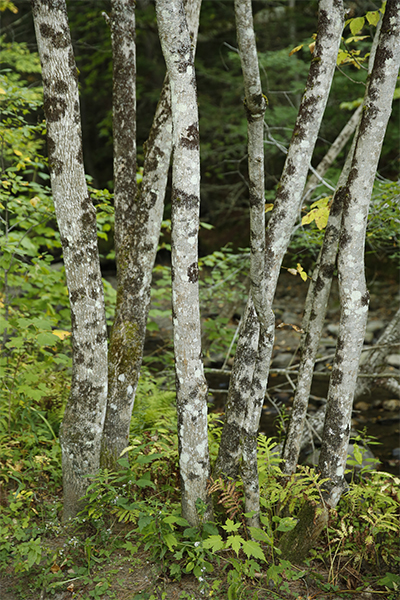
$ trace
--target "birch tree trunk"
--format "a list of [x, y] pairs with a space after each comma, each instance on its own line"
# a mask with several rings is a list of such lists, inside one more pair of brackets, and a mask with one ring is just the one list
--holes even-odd
[[[235, 0], [235, 14], [238, 42], [244, 82], [246, 116], [247, 116], [250, 219], [250, 236], [251, 258], [250, 266], [251, 296], [260, 326], [257, 363], [262, 367], [257, 373], [260, 382], [257, 388], [264, 390], [268, 376], [268, 364], [262, 351], [269, 346], [263, 341], [268, 339], [268, 328], [275, 325], [271, 307], [267, 306], [265, 280], [265, 207], [264, 184], [264, 117], [266, 106], [266, 100], [262, 93], [253, 21], [251, 0]], [[241, 440], [242, 452], [241, 477], [244, 484], [246, 511], [255, 513], [249, 520], [249, 526], [259, 526], [259, 496], [258, 473], [254, 468], [257, 464], [257, 437], [258, 422], [254, 430], [249, 421], [246, 430], [253, 433]], [[252, 391], [254, 394], [254, 375], [253, 371]]]
[[364, 268], [364, 249], [369, 203], [387, 124], [389, 118], [400, 60], [400, 0], [394, 0], [387, 3], [372, 72], [368, 81], [361, 122], [351, 169], [346, 185], [340, 194], [343, 208], [341, 233], [339, 242], [338, 265], [341, 308], [340, 327], [328, 394], [327, 410], [319, 466], [322, 477], [329, 479], [325, 501], [329, 506], [335, 507], [346, 485], [344, 478], [351, 419], [353, 399], [359, 364], [365, 333], [369, 301], [369, 294], [366, 287]]
[[[130, 423], [142, 361], [147, 319], [150, 303], [151, 280], [159, 239], [172, 146], [172, 124], [170, 88], [168, 74], [165, 79], [149, 137], [145, 145], [145, 156], [142, 182], [138, 191], [136, 184], [135, 120], [134, 7], [129, 0], [114, 1], [112, 18], [113, 38], [114, 74], [115, 205], [118, 282], [116, 315], [111, 335], [109, 358], [109, 395], [102, 444], [102, 465], [109, 468], [116, 468], [116, 461], [128, 442]], [[196, 45], [201, 0], [194, 0], [188, 4], [186, 12], [193, 45]]]
[[[305, 310], [302, 327], [305, 333], [302, 335], [299, 371], [291, 416], [283, 454], [284, 465], [282, 470], [286, 474], [291, 474], [295, 472], [302, 444], [303, 433], [317, 352], [327, 309], [333, 275], [335, 267], [342, 219], [342, 208], [340, 198], [341, 191], [347, 180], [351, 167], [355, 149], [358, 132], [358, 128], [337, 185], [334, 195], [322, 246], [309, 288], [305, 304]], [[371, 50], [368, 68], [371, 74], [382, 21], [379, 21]], [[357, 115], [361, 116], [362, 105]], [[319, 174], [323, 174], [321, 169]]]
[[65, 0], [32, 0], [33, 17], [41, 62], [44, 94], [44, 107], [47, 126], [47, 140], [52, 191], [63, 251], [71, 311], [73, 359], [71, 393], [63, 419], [60, 434], [62, 454], [64, 507], [63, 520], [74, 517], [80, 509], [80, 500], [89, 484], [89, 479], [83, 476], [95, 474], [99, 467], [101, 438], [105, 416], [107, 393], [107, 335], [102, 283], [99, 262], [95, 209], [87, 190], [83, 162], [77, 71], [71, 43]]
[[[320, 4], [317, 40], [305, 91], [301, 103], [270, 221], [268, 225], [266, 237], [265, 278], [266, 294], [266, 316], [270, 315], [281, 265], [302, 202], [302, 193], [333, 77], [343, 24], [343, 3], [331, 0], [321, 0]], [[239, 461], [241, 454], [233, 451], [232, 446], [241, 436], [246, 446], [246, 437], [251, 440], [254, 447], [265, 391], [274, 339], [274, 330], [273, 321], [268, 321], [267, 335], [259, 337], [257, 352], [242, 353], [235, 356], [235, 365], [232, 373], [224, 429], [229, 430], [230, 436], [223, 433], [217, 461], [217, 467], [221, 473], [233, 473], [238, 469], [231, 461]], [[242, 379], [247, 376], [251, 375], [251, 389], [242, 391], [246, 399], [246, 413], [240, 414], [233, 404], [233, 399], [237, 400], [237, 393], [234, 398], [230, 391], [239, 389], [235, 378]], [[251, 329], [251, 349], [257, 345], [256, 338], [259, 334], [259, 328], [254, 326], [254, 313], [249, 305], [246, 310], [241, 331], [249, 340]]]
[[207, 387], [201, 359], [201, 340], [198, 283], [198, 238], [200, 195], [200, 165], [198, 115], [193, 50], [182, 2], [178, 0], [158, 0], [156, 4], [157, 18], [161, 44], [170, 79], [173, 129], [172, 222], [172, 305], [174, 336], [178, 422], [179, 459], [182, 495], [182, 514], [191, 525], [198, 525], [199, 518], [196, 508], [196, 502], [199, 497], [208, 507], [204, 519], [211, 518], [211, 509], [206, 488], [210, 470], [209, 465], [207, 422]]

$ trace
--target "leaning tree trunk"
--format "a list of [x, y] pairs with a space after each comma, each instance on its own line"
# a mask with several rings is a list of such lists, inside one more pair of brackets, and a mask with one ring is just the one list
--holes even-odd
[[[311, 280], [305, 304], [305, 309], [302, 326], [303, 331], [296, 389], [287, 436], [285, 442], [283, 456], [283, 472], [288, 475], [295, 472], [303, 439], [303, 432], [308, 406], [308, 401], [311, 389], [315, 363], [323, 326], [325, 319], [337, 254], [342, 217], [342, 208], [340, 200], [341, 189], [346, 183], [352, 164], [358, 133], [358, 128], [339, 179], [333, 198], [323, 243]], [[372, 44], [368, 68], [371, 73], [380, 31], [381, 21], [380, 21]], [[358, 116], [362, 115], [360, 109]]]
[[328, 394], [327, 410], [319, 466], [323, 478], [328, 477], [326, 501], [329, 506], [335, 507], [346, 485], [344, 477], [351, 420], [352, 406], [361, 352], [364, 340], [369, 302], [369, 294], [366, 287], [364, 268], [364, 249], [369, 203], [387, 124], [390, 114], [400, 59], [400, 0], [395, 0], [387, 3], [372, 72], [368, 81], [362, 117], [351, 169], [346, 185], [340, 193], [343, 213], [338, 258], [338, 267], [341, 310], [340, 327]]
[[63, 250], [71, 312], [73, 360], [71, 392], [62, 423], [60, 437], [62, 452], [64, 507], [64, 520], [74, 517], [80, 508], [80, 500], [90, 482], [86, 476], [95, 474], [99, 467], [101, 437], [105, 415], [107, 394], [107, 338], [105, 312], [97, 242], [96, 213], [87, 190], [83, 162], [78, 87], [78, 74], [73, 53], [68, 23], [65, 0], [31, 0], [39, 53], [41, 59], [48, 149], [52, 191]]
[[[136, 185], [135, 80], [134, 5], [128, 0], [118, 0], [113, 3], [112, 30], [114, 65], [114, 141], [115, 213], [118, 285], [116, 313], [111, 335], [109, 357], [109, 390], [107, 410], [102, 443], [102, 465], [111, 468], [116, 468], [116, 461], [128, 443], [131, 416], [140, 373], [150, 300], [152, 272], [157, 250], [172, 148], [172, 124], [170, 88], [168, 75], [166, 76], [148, 140], [145, 145], [145, 156], [142, 182], [138, 191]], [[193, 45], [196, 45], [201, 0], [195, 0], [187, 5], [186, 12]]]
[[193, 50], [182, 2], [178, 0], [158, 0], [156, 4], [158, 26], [162, 48], [170, 79], [173, 129], [172, 223], [172, 302], [178, 421], [179, 460], [182, 492], [182, 514], [192, 526], [200, 523], [195, 503], [199, 498], [208, 505], [205, 518], [212, 516], [206, 488], [209, 474], [209, 461], [207, 423], [207, 387], [201, 359], [201, 341], [198, 278], [198, 238], [200, 195], [200, 166], [198, 112]]
[[[334, 72], [343, 24], [343, 3], [332, 0], [321, 0], [320, 5], [317, 40], [305, 91], [303, 96], [277, 194], [271, 218], [268, 224], [266, 239], [265, 279], [267, 304], [266, 315], [271, 309], [281, 265], [301, 204], [303, 191], [313, 150], [317, 137], [325, 108]], [[240, 453], [234, 451], [234, 446], [242, 437], [244, 446], [246, 438], [255, 440], [265, 393], [265, 389], [274, 339], [273, 323], [269, 321], [267, 335], [259, 337], [258, 351], [250, 353], [254, 361], [249, 365], [246, 353], [237, 354], [231, 378], [224, 428], [231, 435], [222, 435], [217, 464], [218, 471], [224, 473], [234, 473], [238, 467], [231, 462], [240, 460]], [[251, 377], [242, 393], [246, 395], [246, 413], [240, 413], [232, 400], [237, 399], [238, 393], [233, 397], [231, 390], [237, 391], [237, 384], [235, 378], [242, 378], [242, 372], [247, 372]], [[256, 338], [259, 334], [259, 328], [254, 326], [254, 312], [247, 307], [241, 331], [241, 335], [249, 336], [248, 330], [252, 329], [251, 347], [254, 348]]]
[[364, 246], [369, 204], [380, 153], [389, 116], [400, 62], [400, 0], [387, 3], [373, 69], [367, 84], [364, 106], [351, 168], [346, 184], [339, 193], [342, 204], [342, 223], [339, 243], [338, 266], [341, 308], [340, 329], [330, 382], [320, 458], [318, 468], [323, 478], [328, 480], [324, 485], [324, 505], [318, 508], [306, 503], [298, 518], [296, 528], [284, 535], [281, 541], [281, 549], [285, 557], [296, 562], [303, 560], [327, 521], [327, 507], [335, 508], [346, 486], [344, 477], [350, 432], [353, 399], [368, 312], [369, 296], [365, 283], [364, 266]]

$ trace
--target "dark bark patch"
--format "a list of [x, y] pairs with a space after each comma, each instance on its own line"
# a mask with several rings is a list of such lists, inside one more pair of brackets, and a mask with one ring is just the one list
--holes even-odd
[[188, 267], [187, 274], [190, 283], [197, 283], [199, 271], [197, 262], [194, 262]]
[[68, 85], [65, 81], [61, 80], [57, 80], [53, 85], [54, 92], [59, 95], [65, 95], [68, 91]]
[[173, 188], [172, 194], [173, 202], [178, 206], [184, 206], [187, 210], [192, 210], [198, 207], [199, 203], [199, 197], [194, 194], [188, 194], [182, 190], [177, 189]]
[[289, 177], [293, 176], [296, 171], [296, 169], [291, 159], [289, 159], [287, 163], [286, 172], [287, 176], [289, 176]]
[[351, 235], [349, 235], [345, 230], [341, 233], [340, 237], [339, 244], [341, 248], [344, 248], [350, 243], [351, 239]]
[[63, 171], [64, 162], [56, 158], [52, 158], [54, 159], [49, 163], [49, 168], [51, 173], [57, 176], [61, 174]]
[[50, 123], [56, 122], [63, 118], [65, 115], [67, 107], [67, 103], [64, 99], [57, 96], [50, 96], [45, 93], [44, 104], [44, 110], [47, 122]]
[[331, 375], [331, 383], [336, 386], [341, 384], [343, 379], [343, 372], [337, 367], [333, 369]]
[[83, 151], [81, 146], [77, 153], [76, 158], [76, 159], [79, 164], [83, 164]]
[[199, 475], [196, 474], [192, 472], [191, 471], [188, 475], [188, 479], [191, 481], [198, 479], [199, 479]]
[[186, 132], [181, 138], [180, 142], [182, 146], [190, 150], [199, 150], [199, 134], [198, 123], [196, 122], [191, 125], [187, 128]]
[[319, 274], [318, 276], [315, 285], [315, 290], [317, 293], [321, 292], [324, 288], [326, 284], [322, 277]]
[[361, 298], [361, 305], [363, 306], [367, 306], [369, 305], [370, 295], [368, 291], [366, 291], [366, 292]]
[[310, 315], [310, 321], [314, 321], [317, 317], [317, 314], [314, 309], [312, 309]]
[[98, 333], [96, 336], [95, 340], [97, 344], [100, 344], [107, 340], [107, 334], [104, 330], [104, 332]]
[[60, 236], [61, 241], [63, 249], [69, 248], [70, 245], [68, 239], [66, 237], [62, 236]]
[[326, 279], [330, 280], [331, 279], [332, 279], [334, 272], [334, 265], [323, 265], [321, 269], [322, 276]]

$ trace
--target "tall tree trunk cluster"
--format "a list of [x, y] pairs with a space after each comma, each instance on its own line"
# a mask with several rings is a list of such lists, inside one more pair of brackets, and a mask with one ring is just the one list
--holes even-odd
[[[172, 155], [172, 306], [182, 504], [182, 514], [193, 526], [200, 522], [195, 502], [200, 498], [206, 506], [205, 518], [213, 518], [206, 484], [210, 474], [207, 427], [207, 386], [202, 365], [199, 300], [198, 239], [200, 199], [200, 141], [194, 58], [201, 0], [156, 0], [157, 25], [167, 72], [145, 152], [144, 171], [140, 190], [136, 183], [136, 89], [135, 6], [134, 0], [112, 0], [109, 20], [113, 53], [113, 103], [116, 261], [117, 265], [117, 307], [108, 350], [103, 294], [97, 245], [95, 210], [87, 191], [83, 163], [77, 73], [69, 30], [65, 0], [31, 0], [42, 70], [51, 182], [63, 249], [72, 318], [73, 367], [71, 394], [64, 416], [61, 433], [64, 486], [64, 520], [76, 516], [90, 477], [102, 466], [115, 470], [120, 454], [128, 444], [129, 426], [140, 372], [150, 298], [151, 275], [158, 244], [168, 172]], [[264, 123], [267, 101], [262, 92], [253, 22], [251, 0], [234, 0], [238, 44], [244, 83], [244, 104], [247, 120], [250, 223], [250, 294], [241, 323], [235, 359], [231, 374], [224, 426], [215, 471], [225, 477], [242, 478], [249, 525], [259, 526], [259, 496], [257, 462], [257, 435], [274, 341], [275, 320], [272, 305], [282, 262], [305, 197], [318, 182], [312, 177], [306, 181], [334, 74], [344, 22], [343, 0], [320, 0], [317, 38], [307, 81], [268, 226], [265, 226], [264, 189]], [[337, 253], [341, 308], [340, 330], [329, 389], [319, 470], [328, 480], [324, 502], [334, 508], [345, 486], [344, 476], [352, 407], [369, 303], [364, 274], [363, 253], [369, 202], [389, 114], [400, 60], [400, 1], [388, 0], [382, 26], [371, 53], [370, 72], [364, 102], [348, 124], [317, 171], [319, 179], [358, 125], [354, 141], [333, 198], [324, 244], [311, 282], [305, 311], [299, 376], [287, 441], [283, 452], [284, 470], [288, 475], [296, 470], [315, 360]], [[285, 541], [287, 553], [299, 549], [299, 532], [295, 530]], [[379, 351], [370, 355], [368, 368], [374, 370], [380, 359]], [[388, 329], [384, 342], [392, 343], [397, 334]]]

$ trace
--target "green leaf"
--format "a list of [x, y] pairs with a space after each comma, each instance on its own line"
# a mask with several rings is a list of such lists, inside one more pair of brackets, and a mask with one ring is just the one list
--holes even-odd
[[252, 538], [259, 541], [264, 542], [272, 546], [273, 542], [271, 538], [267, 535], [265, 531], [261, 529], [253, 527], [249, 527], [249, 528]]
[[57, 337], [50, 333], [47, 333], [43, 332], [38, 335], [36, 339], [40, 346], [54, 346], [56, 343], [58, 339]]
[[213, 535], [203, 541], [203, 546], [205, 549], [209, 549], [213, 551], [213, 552], [217, 552], [223, 548], [224, 546], [224, 542], [221, 537], [218, 533], [218, 535]]
[[252, 557], [259, 560], [266, 562], [266, 559], [262, 550], [260, 546], [257, 542], [251, 540], [245, 541], [247, 540], [243, 541], [243, 550], [246, 555], [248, 558]]
[[279, 526], [275, 529], [282, 532], [291, 531], [296, 526], [297, 522], [297, 520], [292, 517], [287, 517], [283, 518], [277, 517], [273, 517], [273, 521], [279, 522]]
[[357, 17], [359, 18], [352, 19], [350, 23], [350, 29], [352, 34], [355, 35], [361, 31], [363, 27], [365, 22], [365, 18], [363, 17]]
[[226, 541], [226, 547], [232, 547], [232, 548], [238, 556], [238, 554], [240, 549], [244, 541], [242, 537], [237, 535], [229, 535]]
[[164, 541], [168, 547], [168, 548], [172, 553], [174, 546], [178, 546], [178, 541], [174, 534], [172, 533], [168, 533], [163, 536]]
[[228, 518], [225, 525], [222, 525], [222, 527], [227, 533], [236, 532], [241, 526], [241, 524], [239, 523], [235, 523], [230, 519]]

